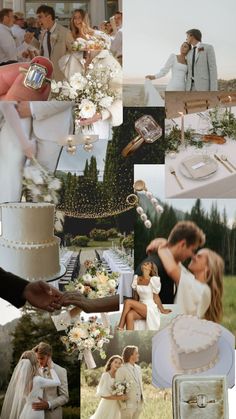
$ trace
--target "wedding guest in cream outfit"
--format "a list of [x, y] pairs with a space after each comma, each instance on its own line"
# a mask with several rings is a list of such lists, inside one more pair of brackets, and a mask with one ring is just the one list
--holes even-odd
[[127, 393], [128, 399], [124, 402], [120, 402], [121, 406], [121, 419], [138, 419], [142, 411], [143, 403], [143, 395], [142, 376], [141, 369], [136, 363], [139, 359], [139, 354], [137, 346], [126, 346], [123, 351], [122, 355], [124, 363], [116, 372], [116, 380], [121, 381], [125, 380], [130, 383], [129, 393]]
[[38, 20], [40, 25], [44, 30], [41, 36], [40, 43], [40, 54], [48, 58], [52, 61], [54, 68], [53, 78], [57, 81], [63, 80], [65, 78], [58, 65], [58, 60], [67, 53], [71, 51], [74, 39], [70, 30], [65, 28], [61, 25], [55, 20], [55, 12], [53, 8], [49, 6], [45, 5], [41, 5], [37, 10], [37, 14]]
[[214, 50], [213, 46], [202, 42], [202, 35], [199, 29], [192, 29], [187, 31], [187, 42], [192, 45], [192, 49], [189, 52], [187, 56], [187, 63], [188, 69], [186, 87], [186, 91], [218, 91], [217, 74], [217, 70], [216, 59]]

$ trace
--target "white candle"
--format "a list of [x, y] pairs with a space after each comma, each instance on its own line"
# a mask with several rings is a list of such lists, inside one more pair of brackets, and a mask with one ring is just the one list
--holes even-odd
[[232, 97], [230, 96], [228, 96], [229, 102], [229, 113], [231, 113], [231, 106], [232, 102], [231, 104], [232, 100]]
[[184, 114], [183, 112], [179, 112], [179, 114], [181, 117], [181, 142], [183, 145], [184, 141]]

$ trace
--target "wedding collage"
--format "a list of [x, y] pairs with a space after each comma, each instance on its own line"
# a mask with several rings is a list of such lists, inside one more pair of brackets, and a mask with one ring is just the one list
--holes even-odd
[[131, 0], [86, 0], [80, 1], [0, 0], [0, 419], [234, 419], [236, 407], [235, 369], [236, 308], [236, 69], [234, 52], [236, 48], [235, 1], [216, 2], [199, 0], [193, 9], [185, 1]]

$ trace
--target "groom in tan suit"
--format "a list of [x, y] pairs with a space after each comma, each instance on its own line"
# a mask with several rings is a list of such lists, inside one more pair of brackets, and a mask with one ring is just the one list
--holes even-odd
[[40, 54], [48, 58], [52, 61], [54, 69], [53, 77], [56, 81], [60, 81], [66, 78], [65, 77], [58, 66], [58, 60], [72, 50], [72, 45], [74, 41], [71, 31], [63, 26], [56, 22], [55, 17], [55, 12], [53, 8], [49, 6], [45, 5], [41, 5], [37, 10], [37, 16], [39, 23], [43, 30], [40, 39]]
[[120, 402], [121, 410], [121, 419], [138, 419], [142, 411], [143, 403], [143, 397], [142, 374], [141, 369], [136, 363], [139, 359], [139, 354], [137, 346], [126, 346], [123, 351], [122, 355], [124, 363], [124, 365], [119, 368], [116, 373], [116, 380], [121, 381], [125, 380], [130, 383], [130, 387], [127, 394], [128, 398], [126, 402]]
[[[56, 372], [61, 383], [59, 387], [49, 387], [44, 389], [43, 398], [39, 402], [35, 402], [32, 406], [34, 410], [41, 410], [45, 411], [45, 419], [62, 419], [63, 417], [62, 406], [66, 404], [69, 398], [68, 391], [67, 374], [66, 370], [53, 362], [52, 365]], [[50, 373], [47, 365], [52, 356], [52, 349], [50, 345], [41, 341], [33, 350], [35, 351], [40, 365], [39, 369], [42, 376], [46, 378], [50, 378]]]

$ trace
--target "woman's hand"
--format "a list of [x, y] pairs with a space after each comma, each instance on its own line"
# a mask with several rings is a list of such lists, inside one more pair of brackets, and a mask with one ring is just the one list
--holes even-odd
[[146, 249], [146, 253], [148, 253], [157, 252], [159, 248], [164, 247], [166, 246], [167, 242], [168, 241], [164, 238], [159, 238], [152, 240]]
[[118, 401], [119, 400], [123, 401], [128, 400], [128, 396], [125, 394], [117, 397], [119, 397]]
[[30, 141], [33, 143], [28, 146], [28, 147], [23, 150], [26, 157], [30, 159], [34, 158], [36, 154], [36, 143], [34, 141]]
[[162, 314], [168, 314], [172, 312], [172, 310], [170, 309], [161, 308], [160, 311]]
[[102, 117], [101, 113], [96, 113], [92, 118], [82, 119], [81, 118], [79, 122], [80, 126], [86, 126], [91, 125], [96, 122], [102, 119]]
[[49, 369], [52, 369], [52, 359], [49, 355], [47, 362], [47, 365]]
[[145, 76], [146, 79], [153, 80], [156, 78], [154, 75], [149, 75]]

